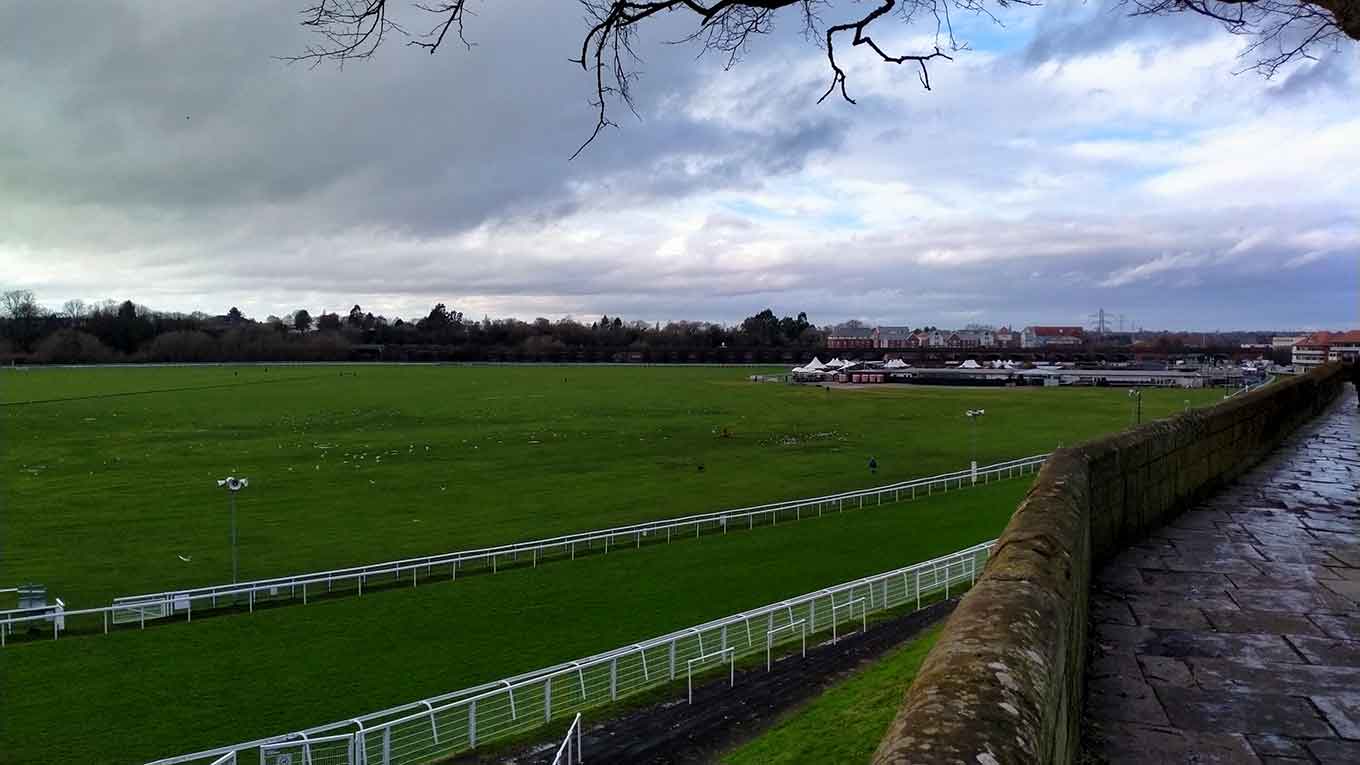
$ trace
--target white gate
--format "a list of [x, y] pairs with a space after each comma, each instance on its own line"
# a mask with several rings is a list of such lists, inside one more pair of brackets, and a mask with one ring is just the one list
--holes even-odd
[[343, 734], [330, 736], [306, 738], [293, 741], [268, 743], [260, 746], [260, 765], [358, 765], [354, 734]]

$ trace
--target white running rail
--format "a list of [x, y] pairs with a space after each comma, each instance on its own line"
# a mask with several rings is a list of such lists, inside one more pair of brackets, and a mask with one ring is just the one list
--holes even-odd
[[851, 601], [872, 613], [902, 607], [918, 610], [929, 597], [971, 585], [990, 553], [994, 539], [942, 557], [834, 586], [588, 657], [294, 733], [154, 761], [151, 765], [201, 764], [236, 751], [239, 765], [257, 765], [252, 753], [339, 735], [354, 736], [355, 765], [419, 765], [452, 756], [491, 742], [524, 735], [566, 715], [615, 702], [630, 695], [682, 681], [693, 664], [722, 655], [729, 664], [743, 657], [757, 657], [770, 650], [769, 646], [799, 640], [804, 633], [787, 628], [800, 620], [809, 634], [830, 631], [841, 620], [859, 622], [866, 618], [860, 608], [843, 608]]
[[180, 615], [187, 621], [218, 608], [245, 606], [252, 613], [256, 604], [291, 599], [307, 604], [313, 596], [348, 592], [363, 595], [365, 587], [409, 582], [411, 586], [435, 579], [454, 580], [464, 569], [475, 568], [496, 572], [505, 564], [528, 559], [535, 567], [541, 559], [575, 559], [576, 555], [623, 546], [641, 547], [643, 543], [728, 532], [745, 521], [748, 529], [835, 512], [902, 501], [1035, 473], [1050, 455], [1041, 454], [979, 467], [976, 476], [968, 469], [860, 490], [661, 520], [499, 546], [254, 581], [120, 597], [107, 607], [63, 610], [60, 630], [55, 625], [51, 611], [29, 615], [0, 613], [0, 648], [13, 638], [16, 626], [23, 625], [35, 635], [56, 639], [71, 623], [84, 632], [108, 631], [122, 623], [144, 628], [148, 622]]
[[580, 713], [577, 713], [562, 742], [556, 752], [552, 765], [580, 765], [583, 761], [581, 739], [582, 718]]

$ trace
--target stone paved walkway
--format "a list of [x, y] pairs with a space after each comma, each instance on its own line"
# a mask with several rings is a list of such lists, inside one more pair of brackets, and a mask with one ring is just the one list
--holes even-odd
[[1229, 488], [1112, 560], [1098, 575], [1091, 602], [1091, 652], [1087, 678], [1085, 750], [1089, 760], [1126, 763], [1360, 763], [1360, 421], [1355, 392], [1349, 385], [1338, 403], [1302, 429], [1268, 459]]

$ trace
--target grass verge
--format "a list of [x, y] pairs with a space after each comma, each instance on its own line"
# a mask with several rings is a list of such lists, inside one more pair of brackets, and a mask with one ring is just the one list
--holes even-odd
[[720, 761], [725, 765], [778, 765], [798, 763], [868, 763], [895, 714], [902, 697], [940, 633], [943, 625], [937, 624], [919, 636], [840, 682], [756, 738], [727, 753]]

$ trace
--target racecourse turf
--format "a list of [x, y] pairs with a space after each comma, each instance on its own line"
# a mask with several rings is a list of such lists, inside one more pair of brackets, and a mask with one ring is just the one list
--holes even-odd
[[[968, 408], [987, 409], [978, 426], [978, 458], [983, 464], [1045, 451], [1130, 424], [1131, 404], [1122, 390], [910, 388], [839, 390], [747, 382], [744, 368], [243, 366], [0, 371], [0, 501], [5, 502], [0, 587], [36, 581], [76, 608], [103, 605], [116, 596], [230, 581], [228, 497], [214, 482], [230, 473], [251, 478], [238, 506], [241, 577], [248, 579], [423, 555], [843, 490], [961, 469], [970, 459]], [[1142, 403], [1148, 419], [1217, 398], [1215, 391], [1148, 390]], [[866, 468], [869, 457], [877, 458], [877, 475]]]
[[[1032, 454], [1127, 426], [1132, 410], [1123, 390], [908, 388], [837, 390], [747, 382], [753, 368], [246, 366], [242, 367], [0, 370], [0, 587], [39, 581], [75, 607], [101, 605], [115, 595], [223, 582], [230, 573], [226, 497], [214, 481], [230, 473], [251, 478], [239, 505], [242, 575], [251, 578], [426, 554], [848, 489], [960, 469], [970, 456], [967, 408], [988, 410], [978, 425], [978, 460], [984, 463]], [[2, 649], [0, 762], [134, 762], [319, 724], [585, 655], [866, 574], [944, 554], [998, 534], [1029, 481], [1016, 480], [883, 508], [444, 583], [125, 632], [68, 637]], [[1145, 420], [1218, 399], [1215, 391], [1152, 390], [1142, 399]]]
[[[344, 598], [131, 630], [12, 645], [1, 652], [9, 676], [0, 749], [17, 763], [78, 762], [138, 762], [281, 733], [338, 720], [597, 653], [831, 585], [949, 553], [998, 535], [1030, 481], [1027, 477], [925, 498], [718, 535], [526, 567]], [[683, 695], [683, 680], [672, 692]]]

